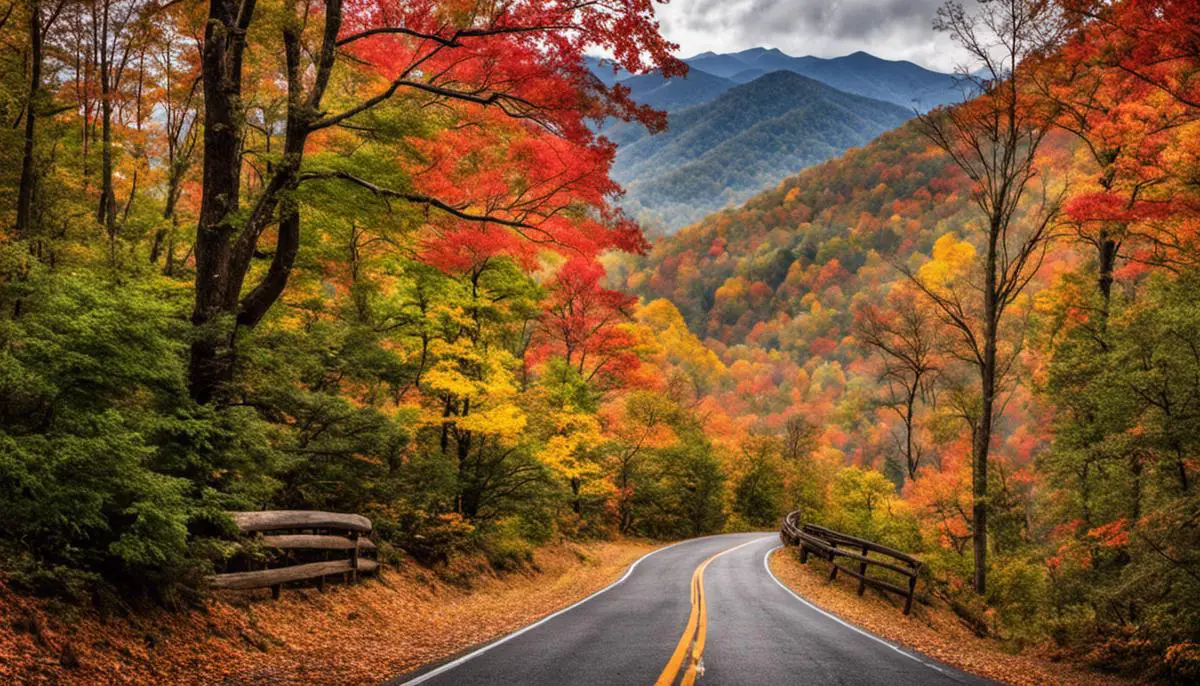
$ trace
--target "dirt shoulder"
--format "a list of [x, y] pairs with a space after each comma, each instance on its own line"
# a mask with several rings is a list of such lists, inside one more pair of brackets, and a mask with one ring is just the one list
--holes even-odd
[[511, 631], [589, 595], [617, 579], [634, 560], [657, 547], [642, 541], [554, 545], [537, 551], [533, 570], [503, 574], [475, 569], [470, 589], [443, 581], [427, 569], [414, 565], [384, 572], [380, 579], [349, 587], [333, 585], [323, 594], [313, 589], [286, 589], [280, 601], [272, 601], [268, 592], [221, 595], [199, 611], [178, 613], [159, 611], [105, 620], [92, 611], [64, 608], [14, 595], [0, 584], [0, 588], [0, 683], [137, 684], [374, 684]]
[[910, 648], [967, 672], [1019, 686], [1053, 684], [1097, 686], [1107, 684], [1127, 684], [1131, 682], [1090, 671], [1078, 666], [1028, 654], [1014, 654], [999, 641], [979, 638], [948, 609], [935, 606], [915, 605], [910, 616], [906, 617], [901, 613], [902, 603], [870, 590], [862, 598], [857, 595], [857, 581], [843, 576], [833, 583], [828, 582], [829, 563], [811, 558], [809, 564], [801, 565], [793, 549], [778, 549], [770, 558], [770, 568], [777, 578], [799, 595], [815, 605], [855, 625], [902, 646]]

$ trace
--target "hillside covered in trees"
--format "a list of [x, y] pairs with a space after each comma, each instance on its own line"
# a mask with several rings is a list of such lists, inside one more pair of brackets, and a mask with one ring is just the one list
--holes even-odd
[[[1015, 78], [1022, 90], [1014, 96], [987, 90], [971, 105], [934, 113], [779, 184], [737, 209], [725, 210], [658, 242], [645, 257], [619, 260], [609, 269], [612, 282], [649, 300], [668, 299], [722, 362], [726, 375], [713, 387], [710, 422], [737, 436], [748, 468], [767, 475], [790, 464], [789, 439], [798, 423], [812, 428], [816, 469], [830, 464], [823, 486], [765, 509], [763, 522], [794, 506], [830, 514], [828, 497], [858, 502], [853, 529], [929, 555], [948, 593], [974, 585], [993, 608], [977, 615], [990, 630], [1031, 641], [1084, 639], [1096, 662], [1117, 668], [1161, 661], [1191, 671], [1200, 623], [1188, 607], [1196, 607], [1197, 442], [1199, 313], [1190, 295], [1196, 287], [1196, 150], [1195, 55], [1180, 47], [1195, 10], [1182, 4], [1129, 2], [1106, 8], [1080, 28], [1064, 15], [1065, 44], [1050, 54], [1027, 53]], [[995, 245], [995, 285], [1004, 309], [994, 328], [994, 391], [984, 489], [980, 490], [981, 375], [987, 355], [988, 228], [998, 222], [1006, 229]], [[1000, 146], [987, 123], [1008, 116], [1002, 96], [1015, 102], [1026, 130], [1010, 151], [1031, 156], [1028, 168], [991, 166], [961, 143]], [[986, 499], [989, 518], [983, 544], [990, 555], [986, 588], [978, 582], [976, 505]], [[998, 199], [1005, 172], [1025, 192]], [[761, 494], [737, 499], [738, 504], [778, 502]], [[847, 463], [865, 471], [835, 473]]]
[[[602, 286], [601, 252], [645, 249], [639, 229], [610, 205], [612, 148], [592, 136], [586, 122], [615, 116], [658, 129], [662, 117], [591, 80], [582, 58], [585, 50], [614, 50], [629, 71], [681, 72], [642, 1], [588, 9], [566, 2], [532, 2], [460, 13], [441, 2], [284, 4], [64, 0], [10, 4], [3, 21], [0, 171], [0, 546], [12, 587], [85, 598], [98, 591], [185, 601], [230, 554], [228, 510], [325, 509], [371, 516], [387, 560], [443, 561], [464, 551], [481, 551], [499, 567], [525, 564], [533, 546], [557, 536], [639, 535], [674, 539], [718, 530], [725, 524], [724, 473], [678, 368], [711, 355], [667, 314]], [[578, 20], [590, 29], [569, 35], [557, 26]]]
[[612, 176], [626, 188], [621, 206], [639, 221], [672, 230], [699, 219], [717, 208], [741, 201], [790, 174], [833, 157], [905, 122], [913, 112], [889, 103], [851, 95], [789, 71], [776, 71], [725, 92], [711, 102], [671, 114], [667, 130], [655, 135], [627, 124], [604, 131], [619, 145]]

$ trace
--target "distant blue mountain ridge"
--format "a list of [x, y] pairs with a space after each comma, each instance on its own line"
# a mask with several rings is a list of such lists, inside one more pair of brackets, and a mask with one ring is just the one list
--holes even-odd
[[891, 103], [923, 113], [937, 106], [961, 101], [963, 97], [955, 76], [926, 69], [911, 62], [886, 60], [861, 51], [834, 59], [809, 56], [793, 57], [773, 48], [753, 48], [736, 53], [722, 54], [706, 52], [684, 59], [691, 69], [685, 78], [665, 79], [655, 74], [634, 76], [622, 71], [615, 73], [610, 65], [598, 58], [588, 58], [591, 69], [605, 84], [621, 83], [631, 88], [634, 99], [641, 103], [672, 112], [708, 102], [732, 87], [752, 81], [772, 71], [791, 71], [845, 92]]
[[600, 127], [600, 132], [619, 146], [612, 175], [626, 190], [621, 206], [651, 231], [672, 232], [723, 207], [735, 205], [807, 167], [821, 163], [904, 123], [917, 113], [962, 99], [954, 76], [934, 72], [908, 62], [886, 61], [861, 52], [837, 58], [791, 57], [776, 49], [758, 48], [731, 54], [702, 53], [686, 60], [691, 69], [685, 78], [664, 79], [660, 74], [636, 75], [614, 71], [611, 65], [590, 57], [590, 66], [602, 82], [628, 86], [635, 101], [669, 112], [668, 130], [652, 136], [640, 125], [612, 120]]

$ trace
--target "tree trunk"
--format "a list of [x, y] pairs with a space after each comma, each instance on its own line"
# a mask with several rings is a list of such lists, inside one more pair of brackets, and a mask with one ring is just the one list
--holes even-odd
[[41, 75], [43, 60], [43, 38], [41, 28], [41, 13], [40, 0], [29, 0], [29, 21], [31, 60], [29, 88], [25, 109], [24, 138], [21, 173], [17, 200], [16, 233], [19, 238], [28, 238], [34, 233], [33, 220], [33, 212], [36, 178], [34, 154], [35, 150], [36, 128], [41, 90]]
[[581, 491], [582, 481], [577, 475], [570, 478], [570, 487], [572, 494], [572, 511], [577, 515], [582, 515], [582, 500], [580, 495]]
[[233, 217], [239, 207], [242, 129], [240, 112], [242, 65], [246, 31], [254, 9], [254, 0], [211, 0], [201, 62], [204, 94], [203, 162], [201, 208], [194, 247], [196, 264], [195, 297], [192, 318], [197, 333], [191, 346], [189, 368], [189, 390], [193, 399], [200, 403], [210, 402], [232, 371], [233, 322], [222, 322], [222, 314], [232, 314], [231, 298], [228, 281], [234, 231]]
[[[255, 0], [243, 0], [240, 10], [229, 0], [211, 0], [202, 65], [205, 99], [203, 194], [200, 219], [195, 246], [197, 269], [193, 323], [199, 331], [192, 348], [189, 374], [192, 397], [206, 404], [233, 375], [234, 341], [239, 327], [252, 328], [258, 324], [286, 286], [298, 252], [300, 240], [300, 213], [297, 193], [304, 149], [313, 119], [319, 115], [322, 95], [328, 83], [335, 58], [335, 46], [342, 19], [341, 0], [327, 0], [323, 44], [316, 62], [316, 73], [310, 94], [304, 96], [300, 21], [286, 21], [282, 28], [288, 83], [287, 121], [283, 155], [243, 223], [236, 228], [231, 220], [238, 208], [242, 130], [240, 122], [241, 73], [246, 29], [250, 22]], [[242, 291], [260, 236], [277, 215], [278, 221], [277, 240], [271, 264], [261, 282], [242, 297]]]
[[178, 180], [173, 172], [169, 172], [167, 194], [162, 217], [163, 221], [169, 224], [159, 228], [153, 237], [149, 254], [149, 262], [156, 265], [163, 251], [163, 245], [170, 227], [175, 225], [175, 208], [177, 201]]
[[[162, 216], [164, 224], [155, 232], [149, 255], [150, 264], [156, 264], [163, 251], [169, 232], [173, 238], [177, 231], [178, 223], [176, 209], [181, 190], [182, 179], [188, 168], [188, 160], [192, 147], [186, 141], [192, 134], [184, 128], [191, 99], [190, 93], [178, 113], [170, 100], [170, 94], [173, 82], [172, 46], [169, 42], [164, 53], [165, 67], [165, 89], [168, 94], [166, 104], [166, 134], [167, 156], [166, 160], [167, 178], [167, 191]], [[168, 254], [166, 272], [172, 268], [170, 253]], [[181, 153], [186, 159], [180, 159]]]
[[618, 475], [618, 485], [620, 496], [618, 508], [619, 512], [619, 533], [624, 534], [630, 533], [632, 529], [633, 517], [631, 497], [629, 486], [632, 468], [632, 455], [621, 463]]
[[914, 427], [914, 410], [917, 391], [921, 378], [918, 374], [914, 380], [912, 387], [907, 396], [904, 421], [905, 425], [906, 444], [905, 446], [908, 477], [910, 481], [915, 480], [917, 476], [917, 465], [914, 453], [913, 431]]
[[995, 225], [990, 232], [985, 268], [983, 349], [980, 371], [981, 406], [976, 430], [973, 436], [972, 492], [973, 496], [972, 523], [974, 565], [974, 591], [979, 594], [986, 593], [988, 492], [988, 462], [992, 430], [996, 382], [999, 296], [997, 292], [997, 246], [1001, 231]]
[[1111, 293], [1114, 280], [1114, 272], [1118, 249], [1118, 245], [1111, 232], [1104, 228], [1100, 233], [1098, 251], [1098, 287], [1101, 297], [1101, 332], [1105, 333], [1110, 311]]
[[112, 89], [111, 56], [109, 52], [109, 2], [103, 2], [101, 12], [101, 22], [99, 34], [99, 76], [101, 92], [101, 191], [97, 211], [97, 221], [103, 225], [111, 245], [116, 236], [116, 219], [115, 194], [113, 188], [112, 133]]

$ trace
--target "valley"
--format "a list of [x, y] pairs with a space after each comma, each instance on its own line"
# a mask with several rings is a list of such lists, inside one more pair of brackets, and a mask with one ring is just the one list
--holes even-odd
[[688, 75], [669, 79], [653, 74], [631, 77], [615, 73], [601, 60], [592, 57], [589, 66], [600, 79], [629, 88], [633, 100], [669, 113], [668, 131], [653, 136], [637, 125], [610, 123], [601, 132], [619, 146], [612, 176], [626, 189], [621, 206], [651, 231], [670, 233], [722, 207], [739, 205], [759, 190], [809, 166], [831, 159], [934, 107], [962, 100], [964, 93], [956, 77], [929, 71], [911, 63], [886, 61], [861, 52], [839, 58], [791, 57], [778, 50], [758, 48], [727, 55], [705, 53], [686, 59]]

